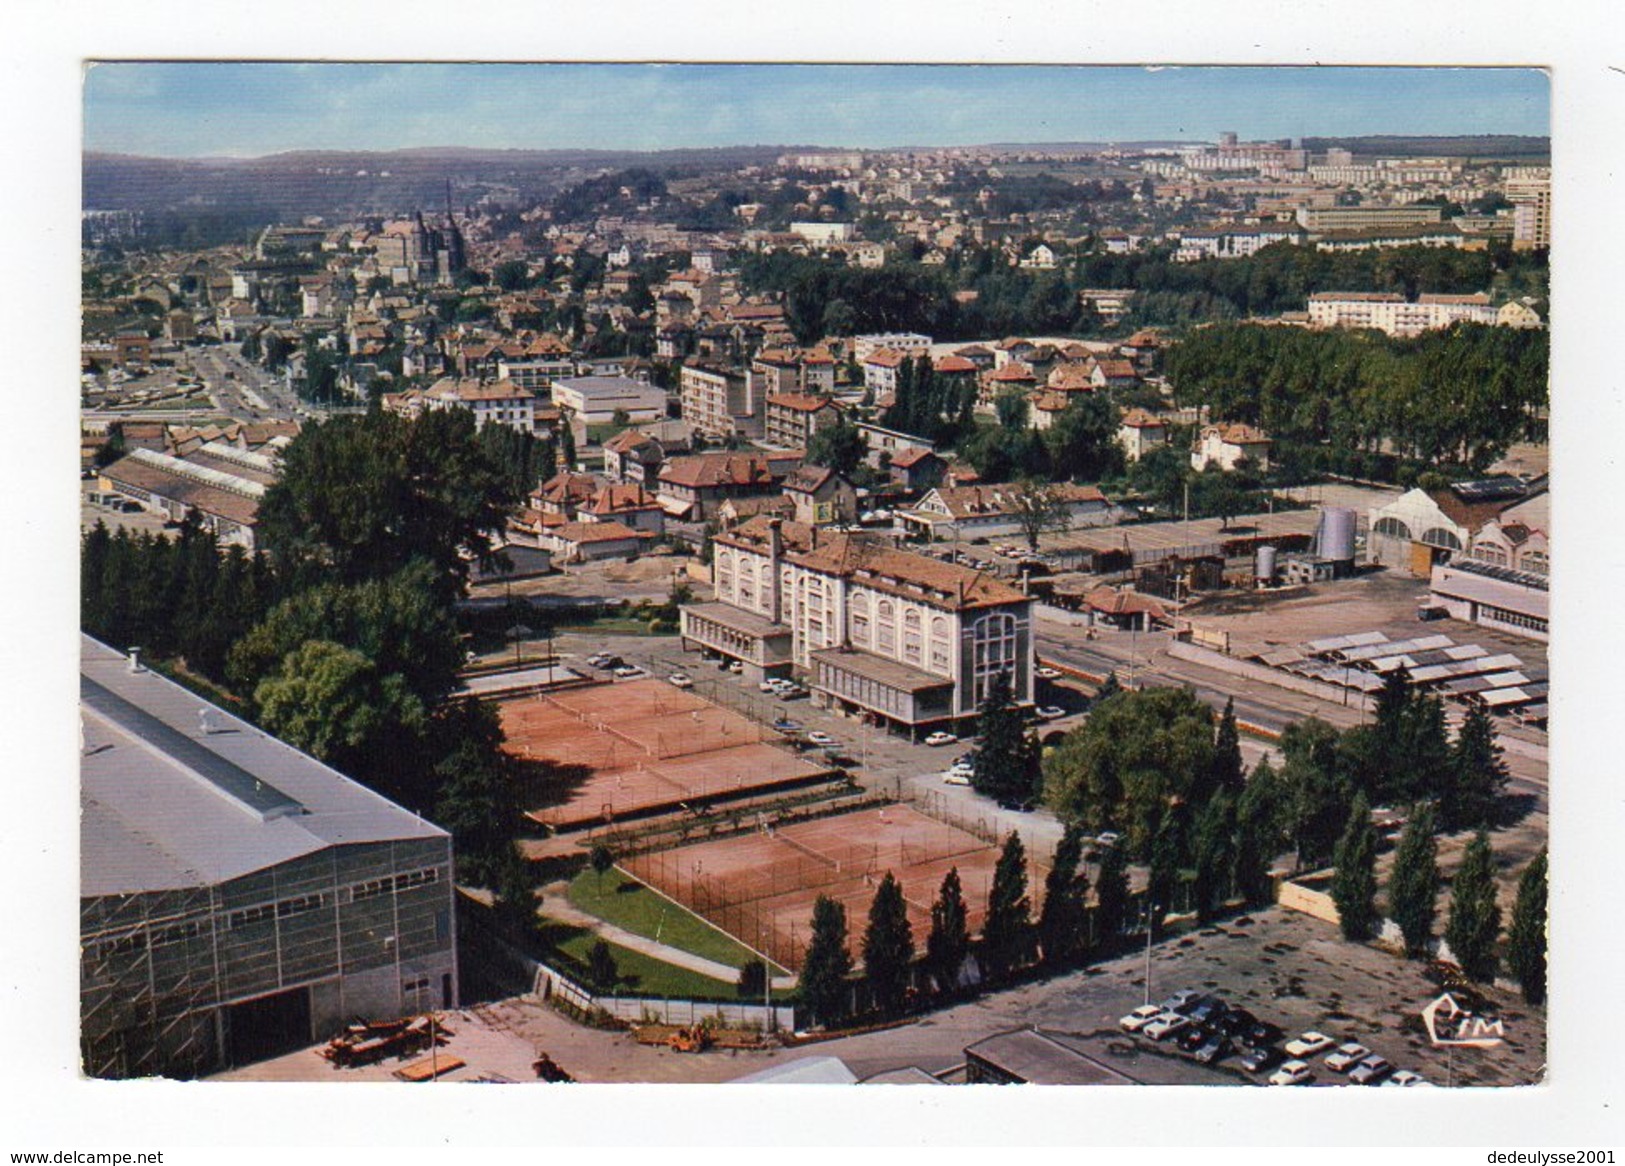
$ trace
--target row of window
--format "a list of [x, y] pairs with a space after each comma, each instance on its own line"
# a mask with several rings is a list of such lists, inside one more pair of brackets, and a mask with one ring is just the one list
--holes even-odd
[[1549, 620], [1488, 605], [1479, 605], [1479, 620], [1485, 620], [1505, 625], [1534, 631], [1545, 634], [1549, 633]]

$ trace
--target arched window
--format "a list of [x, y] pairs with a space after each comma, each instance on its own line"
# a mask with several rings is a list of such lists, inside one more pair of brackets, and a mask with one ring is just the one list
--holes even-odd
[[716, 583], [719, 596], [728, 599], [732, 599], [735, 578], [733, 556], [728, 553], [717, 555], [716, 566]]
[[992, 678], [1002, 672], [1014, 672], [1017, 652], [1016, 619], [1011, 614], [995, 612], [982, 616], [972, 625], [973, 637], [973, 699], [978, 706], [985, 700]]
[[775, 585], [771, 562], [765, 558], [758, 561], [759, 595], [760, 610], [771, 611], [772, 589]]
[[1427, 545], [1459, 552], [1462, 548], [1462, 544], [1459, 538], [1452, 532], [1443, 528], [1433, 527], [1424, 532], [1420, 541]]
[[932, 671], [942, 674], [949, 674], [952, 670], [948, 620], [942, 616], [936, 616], [931, 619], [930, 630], [930, 667]]
[[737, 602], [740, 606], [749, 608], [755, 606], [756, 598], [756, 572], [754, 564], [747, 558], [741, 557], [738, 567], [737, 578]]
[[1408, 540], [1412, 538], [1412, 532], [1408, 525], [1400, 519], [1389, 517], [1385, 517], [1377, 520], [1373, 529], [1375, 534], [1393, 537]]
[[882, 600], [878, 603], [876, 624], [877, 628], [876, 651], [887, 656], [895, 656], [896, 650], [895, 605], [889, 600]]
[[1527, 552], [1521, 557], [1519, 565], [1521, 569], [1530, 572], [1545, 575], [1549, 573], [1549, 558], [1545, 552], [1532, 550]]
[[850, 638], [857, 647], [868, 648], [871, 643], [870, 607], [868, 597], [860, 593], [852, 596], [848, 602]]
[[910, 609], [904, 615], [903, 658], [906, 663], [917, 666], [923, 662], [923, 619], [918, 611]]

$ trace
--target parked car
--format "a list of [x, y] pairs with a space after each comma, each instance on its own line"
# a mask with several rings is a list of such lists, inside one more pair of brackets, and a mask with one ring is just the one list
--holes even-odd
[[813, 731], [806, 734], [806, 740], [814, 745], [822, 747], [832, 747], [838, 744], [835, 738], [821, 731]]
[[623, 664], [612, 669], [612, 675], [621, 679], [628, 679], [642, 675], [642, 670], [633, 666]]
[[692, 688], [694, 684], [693, 680], [684, 673], [680, 672], [672, 673], [668, 678], [668, 682], [681, 689], [685, 689]]
[[1059, 706], [1043, 706], [1036, 709], [1035, 714], [1040, 721], [1048, 721], [1061, 718], [1067, 715], [1066, 710]]
[[809, 697], [809, 691], [805, 688], [798, 684], [792, 683], [780, 686], [777, 692], [778, 699], [787, 701]]
[[1147, 1004], [1136, 1008], [1119, 1020], [1120, 1027], [1126, 1031], [1132, 1033], [1139, 1032], [1148, 1024], [1162, 1014], [1164, 1010], [1160, 1006]]
[[1313, 1056], [1333, 1047], [1335, 1043], [1333, 1039], [1316, 1031], [1308, 1031], [1285, 1045], [1284, 1050], [1287, 1055], [1297, 1058]]
[[731, 673], [736, 674], [742, 673], [744, 668], [743, 661], [735, 660], [728, 663], [726, 670]]
[[1142, 1031], [1144, 1035], [1155, 1041], [1162, 1041], [1186, 1028], [1191, 1024], [1188, 1018], [1177, 1013], [1169, 1012], [1151, 1021]]
[[1204, 995], [1196, 1001], [1186, 1013], [1197, 1024], [1206, 1025], [1217, 1021], [1227, 1011], [1227, 1006], [1222, 998], [1214, 995]]
[[1210, 1038], [1212, 1034], [1206, 1029], [1199, 1025], [1193, 1023], [1179, 1034], [1175, 1041], [1178, 1048], [1187, 1053], [1192, 1053], [1205, 1044]]
[[1385, 1087], [1432, 1087], [1432, 1083], [1427, 1081], [1419, 1074], [1409, 1070], [1400, 1070], [1395, 1072], [1382, 1081], [1381, 1085]]
[[1191, 1008], [1196, 1007], [1196, 1002], [1202, 999], [1202, 994], [1191, 987], [1186, 987], [1183, 991], [1177, 992], [1162, 1002], [1162, 1007], [1167, 1008], [1168, 1012], [1178, 1012], [1183, 1018], [1191, 1012]]
[[1201, 998], [1202, 993], [1195, 990], [1182, 990], [1172, 994], [1161, 1002], [1160, 1007], [1165, 1011], [1178, 1013], [1184, 1015]]
[[1325, 1058], [1325, 1066], [1333, 1072], [1342, 1073], [1349, 1072], [1364, 1059], [1371, 1055], [1371, 1050], [1356, 1042], [1345, 1042]]
[[1098, 835], [1096, 839], [1097, 844], [1103, 847], [1112, 847], [1117, 845], [1120, 840], [1120, 836], [1117, 832], [1111, 831], [1107, 831]]
[[1261, 1047], [1277, 1043], [1284, 1034], [1280, 1027], [1270, 1022], [1254, 1020], [1240, 1035], [1241, 1041], [1251, 1047]]
[[974, 763], [961, 761], [957, 761], [949, 768], [948, 772], [957, 775], [969, 778], [973, 776], [975, 771]]
[[1373, 1054], [1361, 1060], [1349, 1073], [1350, 1083], [1358, 1085], [1375, 1085], [1394, 1071], [1394, 1066], [1380, 1055]]
[[1035, 674], [1039, 679], [1050, 680], [1057, 680], [1061, 678], [1062, 674], [1059, 670], [1048, 666], [1037, 668]]
[[1207, 1038], [1194, 1052], [1194, 1059], [1200, 1064], [1213, 1064], [1234, 1052], [1234, 1047], [1230, 1039], [1219, 1033], [1210, 1033]]
[[934, 731], [925, 738], [925, 744], [934, 747], [952, 744], [958, 740], [954, 735], [941, 731]]
[[1238, 1062], [1247, 1072], [1256, 1074], [1271, 1069], [1282, 1062], [1282, 1054], [1279, 1049], [1271, 1046], [1254, 1046], [1243, 1051]]
[[946, 784], [956, 786], [971, 786], [971, 780], [970, 775], [955, 770], [951, 770], [944, 773], [942, 781]]
[[1271, 1086], [1288, 1086], [1305, 1085], [1312, 1081], [1314, 1076], [1309, 1064], [1301, 1060], [1293, 1060], [1285, 1063], [1268, 1079]]
[[586, 658], [586, 663], [595, 668], [606, 668], [620, 662], [619, 658], [606, 653], [596, 653]]
[[772, 723], [772, 728], [779, 732], [788, 733], [800, 732], [803, 727], [800, 723], [788, 718], [781, 717], [776, 719]]
[[758, 683], [758, 687], [759, 691], [765, 693], [775, 693], [782, 684], [790, 683], [780, 678], [767, 678]]

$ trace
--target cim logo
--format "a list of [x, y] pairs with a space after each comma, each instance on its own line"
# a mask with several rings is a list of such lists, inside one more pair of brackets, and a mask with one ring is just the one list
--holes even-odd
[[1491, 1019], [1481, 1017], [1462, 1007], [1448, 991], [1422, 1010], [1422, 1018], [1434, 1046], [1451, 1046], [1489, 1048], [1503, 1044], [1505, 1037], [1503, 1022], [1499, 1018]]

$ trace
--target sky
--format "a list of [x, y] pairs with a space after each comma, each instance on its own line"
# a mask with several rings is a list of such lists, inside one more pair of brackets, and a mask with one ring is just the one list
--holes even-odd
[[252, 156], [302, 149], [385, 150], [418, 147], [665, 149], [733, 145], [819, 145], [861, 148], [1160, 139], [1206, 141], [1229, 129], [1245, 139], [1376, 134], [1548, 134], [1550, 91], [1547, 75], [1529, 68], [1250, 68], [967, 65], [751, 65], [117, 62], [89, 65], [84, 84], [84, 145], [87, 150], [169, 157]]

